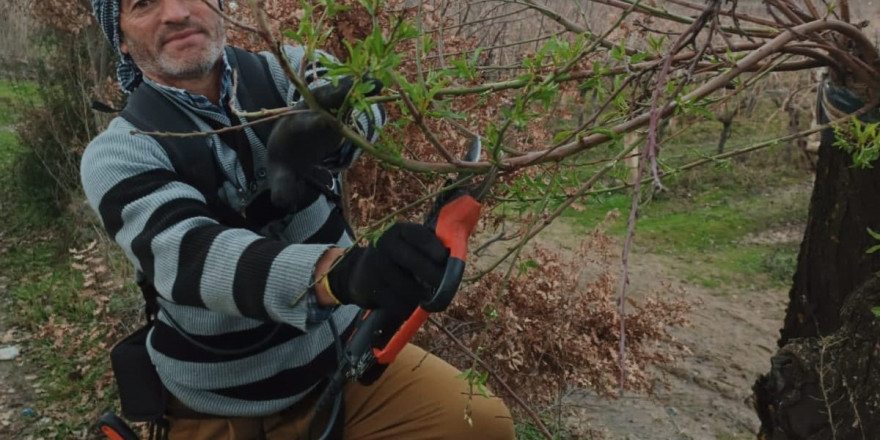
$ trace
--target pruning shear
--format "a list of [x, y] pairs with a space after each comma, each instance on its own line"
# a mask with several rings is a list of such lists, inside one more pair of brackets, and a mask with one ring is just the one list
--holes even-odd
[[[321, 439], [329, 438], [339, 413], [342, 385], [347, 380], [355, 380], [364, 385], [372, 384], [394, 360], [428, 318], [429, 314], [446, 310], [457, 292], [463, 276], [467, 251], [467, 242], [479, 219], [481, 208], [480, 200], [486, 195], [497, 177], [497, 167], [493, 167], [481, 183], [474, 185], [456, 185], [452, 182], [447, 182], [448, 189], [437, 196], [424, 224], [433, 228], [437, 236], [450, 252], [440, 284], [431, 299], [422, 302], [408, 318], [401, 322], [400, 317], [382, 308], [360, 311], [351, 334], [340, 357], [337, 371], [332, 375], [328, 384], [315, 406], [315, 415], [324, 410], [335, 394], [336, 400], [328, 424]], [[477, 135], [465, 157], [464, 162], [478, 162], [482, 148], [482, 139]], [[466, 182], [473, 178], [473, 173], [461, 173], [457, 183]]]
[[[346, 377], [367, 385], [375, 381], [426, 321], [430, 313], [437, 313], [447, 308], [457, 292], [463, 276], [467, 251], [467, 242], [479, 219], [481, 208], [480, 200], [486, 195], [497, 177], [497, 168], [493, 168], [480, 183], [454, 186], [438, 196], [426, 218], [425, 225], [433, 227], [439, 240], [449, 249], [450, 253], [441, 282], [431, 299], [422, 302], [404, 323], [385, 309], [361, 310], [353, 333], [350, 337], [345, 349], [345, 360], [348, 364]], [[465, 157], [464, 162], [478, 162], [482, 149], [482, 139], [476, 136]], [[463, 173], [458, 176], [458, 183], [472, 178], [474, 173]]]

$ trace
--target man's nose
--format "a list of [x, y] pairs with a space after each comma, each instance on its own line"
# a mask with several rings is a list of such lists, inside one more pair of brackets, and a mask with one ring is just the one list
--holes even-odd
[[199, 0], [161, 0], [161, 18], [163, 23], [180, 23], [188, 21], [191, 14], [190, 7], [194, 1], [198, 2]]

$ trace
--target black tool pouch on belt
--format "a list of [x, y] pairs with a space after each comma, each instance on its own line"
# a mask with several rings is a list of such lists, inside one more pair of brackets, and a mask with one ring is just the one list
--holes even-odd
[[146, 345], [148, 333], [152, 327], [151, 323], [139, 329], [120, 342], [110, 352], [111, 363], [119, 392], [123, 416], [128, 420], [138, 422], [149, 422], [158, 420], [164, 416], [166, 407], [166, 391], [149, 357]]

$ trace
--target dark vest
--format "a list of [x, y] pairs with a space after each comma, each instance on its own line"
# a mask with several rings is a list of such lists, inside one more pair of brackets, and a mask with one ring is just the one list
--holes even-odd
[[[244, 216], [234, 210], [220, 200], [218, 193], [224, 179], [207, 137], [182, 137], [156, 136], [154, 138], [164, 149], [181, 180], [193, 186], [203, 194], [210, 208], [224, 225], [258, 230], [269, 221], [285, 214], [271, 205], [268, 194], [259, 195], [247, 208]], [[239, 72], [236, 96], [243, 110], [250, 112], [287, 106], [276, 87], [265, 58], [239, 48], [227, 47], [226, 54], [231, 67]], [[154, 132], [188, 133], [200, 130], [195, 123], [179, 108], [153, 87], [142, 85], [131, 94], [121, 116], [141, 131]], [[232, 148], [236, 149], [248, 180], [253, 180], [253, 168], [250, 145], [243, 130], [220, 134], [223, 141]], [[250, 126], [265, 146], [273, 125], [270, 121]], [[239, 122], [235, 116], [229, 113], [234, 126]], [[206, 121], [216, 129], [221, 128], [213, 121]]]
[[[241, 227], [256, 231], [272, 220], [283, 217], [286, 213], [272, 206], [268, 190], [259, 195], [249, 204], [244, 213], [237, 212], [221, 200], [219, 193], [224, 177], [207, 137], [181, 137], [155, 136], [154, 138], [166, 152], [176, 172], [184, 182], [193, 186], [202, 193], [209, 207], [221, 224], [232, 227]], [[189, 133], [199, 131], [199, 127], [177, 106], [154, 88], [143, 84], [134, 90], [120, 116], [127, 120], [140, 131], [151, 132]], [[242, 109], [251, 112], [267, 109], [283, 107], [288, 105], [279, 94], [265, 58], [245, 50], [228, 46], [225, 51], [231, 67], [239, 72], [236, 96]], [[253, 179], [253, 165], [251, 161], [251, 148], [243, 130], [225, 133], [220, 136], [229, 147], [235, 148], [249, 181]], [[158, 312], [157, 293], [152, 285], [142, 274], [138, 274], [138, 282], [144, 294], [148, 321]], [[273, 126], [272, 122], [264, 122], [250, 126], [261, 141], [266, 144]], [[229, 114], [233, 125], [239, 123], [233, 114]], [[204, 121], [210, 124], [214, 121]]]

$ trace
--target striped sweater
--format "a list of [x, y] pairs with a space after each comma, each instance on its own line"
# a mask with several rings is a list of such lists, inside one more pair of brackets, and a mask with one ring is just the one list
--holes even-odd
[[[329, 246], [351, 246], [346, 223], [338, 207], [319, 192], [298, 211], [272, 222], [260, 233], [220, 225], [197, 189], [179, 179], [164, 149], [151, 137], [131, 134], [133, 125], [119, 116], [88, 145], [81, 162], [81, 177], [87, 200], [100, 217], [109, 235], [119, 244], [136, 268], [144, 273], [159, 292], [160, 313], [148, 340], [149, 354], [166, 388], [187, 406], [199, 412], [224, 416], [256, 416], [278, 412], [299, 400], [337, 367], [332, 336], [327, 322], [313, 317], [318, 307], [309, 289], [316, 261]], [[253, 151], [253, 179], [249, 182], [235, 152], [216, 135], [206, 138], [225, 177], [219, 197], [238, 212], [267, 190], [266, 171], [267, 150], [251, 129], [245, 129]], [[200, 97], [146, 80], [142, 87], [156, 87], [205, 131], [212, 129], [205, 119], [227, 126], [231, 123], [223, 110]], [[290, 103], [299, 97], [270, 53], [260, 53], [267, 59], [279, 93]], [[354, 117], [359, 129], [375, 140], [375, 131], [384, 121], [384, 112], [374, 107], [372, 117]], [[351, 323], [358, 309], [352, 305], [324, 311], [342, 331]], [[285, 47], [294, 72], [300, 71], [301, 48]], [[320, 76], [326, 69], [311, 63], [305, 70], [306, 80]], [[344, 168], [353, 160], [354, 152], [328, 161]], [[227, 62], [222, 96], [231, 96], [230, 70]], [[190, 342], [174, 328], [183, 329], [197, 344]]]

